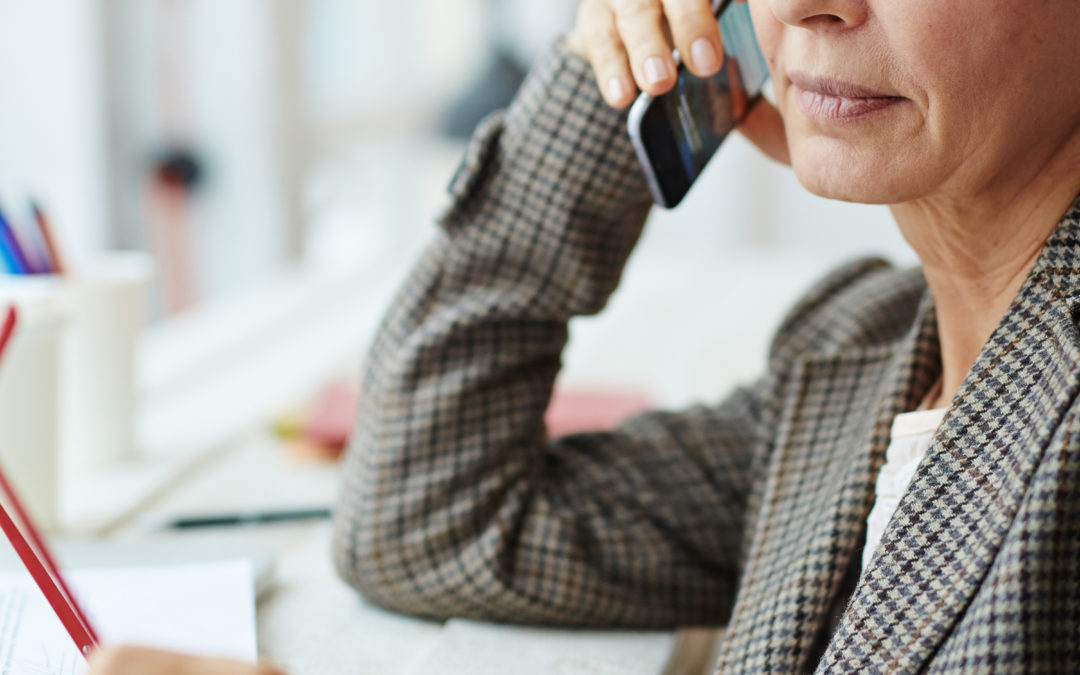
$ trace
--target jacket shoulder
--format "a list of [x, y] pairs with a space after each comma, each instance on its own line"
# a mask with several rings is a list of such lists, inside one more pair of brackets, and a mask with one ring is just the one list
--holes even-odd
[[927, 287], [920, 268], [898, 269], [881, 257], [867, 257], [847, 263], [831, 271], [811, 288], [793, 307], [784, 318], [774, 337], [770, 352], [770, 363], [778, 365], [806, 355], [831, 355], [848, 348], [886, 345], [901, 339], [913, 325]]

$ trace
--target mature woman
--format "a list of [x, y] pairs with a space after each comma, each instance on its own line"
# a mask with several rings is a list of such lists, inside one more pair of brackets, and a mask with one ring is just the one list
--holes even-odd
[[573, 35], [539, 64], [509, 110], [484, 124], [452, 188], [454, 199], [439, 235], [398, 297], [370, 354], [357, 435], [348, 460], [345, 496], [337, 518], [336, 556], [341, 573], [372, 601], [409, 613], [550, 624], [652, 626], [727, 624], [720, 668], [723, 672], [1005, 669], [1080, 671], [1080, 345], [1074, 314], [1080, 275], [1080, 14], [1077, 0], [969, 0], [750, 0], [752, 17], [773, 78], [779, 115], [762, 104], [746, 131], [774, 156], [788, 158], [805, 187], [826, 197], [890, 204], [901, 231], [923, 261], [920, 270], [894, 270], [876, 259], [851, 263], [828, 276], [791, 311], [772, 344], [768, 373], [716, 406], [636, 417], [612, 432], [547, 439], [542, 420], [571, 316], [599, 312], [613, 291], [649, 208], [648, 193], [626, 137], [623, 117], [598, 97], [586, 56], [609, 103], [625, 107], [639, 87], [656, 94], [672, 86], [675, 74], [665, 27], [695, 73], [708, 76], [720, 67], [718, 33], [707, 0], [584, 0]]
[[857, 261], [831, 273], [792, 309], [772, 344], [767, 373], [715, 406], [638, 416], [611, 432], [546, 439], [542, 419], [572, 316], [599, 312], [614, 289], [650, 206], [619, 112], [640, 88], [655, 94], [671, 88], [675, 73], [667, 33], [697, 75], [719, 69], [720, 37], [705, 0], [584, 0], [574, 32], [538, 65], [509, 110], [483, 124], [456, 179], [442, 229], [391, 309], [369, 357], [357, 435], [348, 458], [344, 498], [336, 520], [336, 557], [341, 573], [372, 601], [407, 613], [547, 624], [649, 626], [726, 623], [721, 672], [1003, 671], [1080, 672], [1080, 336], [1074, 316], [1080, 292], [1080, 4], [1073, 0], [750, 0], [754, 23], [776, 87], [776, 109], [761, 102], [743, 130], [772, 156], [790, 162], [801, 182], [817, 195], [891, 205], [898, 226], [923, 263], [918, 270], [895, 270], [878, 260]]

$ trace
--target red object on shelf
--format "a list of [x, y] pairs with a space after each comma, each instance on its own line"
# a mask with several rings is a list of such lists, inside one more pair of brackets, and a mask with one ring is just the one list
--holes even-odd
[[339, 382], [329, 386], [318, 396], [312, 406], [302, 430], [302, 436], [307, 441], [328, 449], [340, 452], [347, 445], [354, 425], [358, 402], [358, 391], [355, 385]]
[[[544, 417], [549, 437], [556, 437], [572, 433], [609, 430], [625, 419], [652, 407], [650, 399], [642, 393], [596, 390], [557, 389]], [[353, 429], [359, 398], [357, 387], [351, 383], [342, 381], [332, 384], [322, 391], [300, 416], [296, 430], [282, 435], [299, 444], [302, 455], [319, 457], [325, 459], [336, 459], [348, 444]]]
[[651, 403], [648, 397], [641, 393], [608, 391], [563, 390], [557, 388], [552, 398], [545, 416], [549, 437], [556, 437], [574, 433], [610, 430], [627, 418], [651, 408]]

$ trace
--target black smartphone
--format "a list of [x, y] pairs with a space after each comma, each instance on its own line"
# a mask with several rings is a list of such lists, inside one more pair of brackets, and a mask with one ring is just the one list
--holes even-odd
[[758, 98], [768, 77], [767, 65], [757, 43], [747, 3], [730, 0], [714, 0], [713, 8], [718, 18], [725, 54], [724, 65], [716, 75], [706, 78], [695, 77], [681, 63], [676, 52], [677, 80], [672, 90], [655, 98], [642, 93], [631, 108], [628, 120], [629, 133], [656, 203], [666, 208], [672, 208], [680, 202], [722, 142]]

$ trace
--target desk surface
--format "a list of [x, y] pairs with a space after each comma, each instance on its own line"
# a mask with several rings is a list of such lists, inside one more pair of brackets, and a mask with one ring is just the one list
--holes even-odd
[[[234, 553], [240, 547], [271, 552], [277, 560], [275, 581], [259, 601], [257, 614], [260, 655], [294, 674], [341, 674], [483, 673], [640, 674], [707, 672], [714, 634], [711, 630], [668, 633], [565, 631], [492, 625], [456, 620], [441, 624], [398, 615], [371, 606], [336, 576], [330, 556], [330, 527], [327, 521], [199, 530], [146, 532], [145, 521], [135, 521], [116, 535], [129, 545], [140, 541], [189, 545], [199, 549]], [[296, 461], [286, 456], [271, 438], [259, 434], [241, 442], [205, 473], [148, 506], [148, 520], [167, 514], [194, 514], [233, 510], [330, 505], [337, 486], [336, 466]]]

